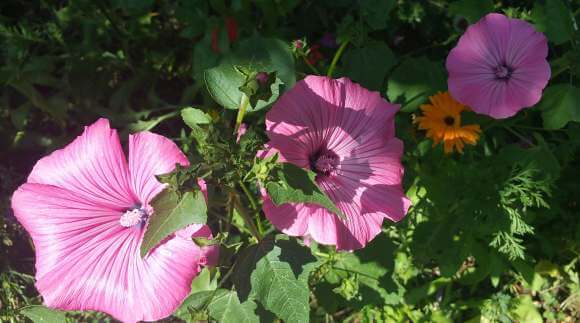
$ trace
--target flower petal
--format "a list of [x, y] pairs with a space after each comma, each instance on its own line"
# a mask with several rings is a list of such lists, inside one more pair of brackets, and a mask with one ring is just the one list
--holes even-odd
[[189, 163], [186, 157], [176, 144], [167, 138], [150, 132], [141, 132], [129, 136], [129, 169], [132, 187], [142, 204], [148, 204], [150, 200], [164, 188], [164, 185], [157, 181], [155, 175], [159, 175], [168, 173], [174, 170], [176, 163], [186, 167]]
[[47, 306], [65, 310], [95, 310], [105, 312], [124, 322], [149, 321], [161, 319], [170, 315], [189, 293], [191, 281], [200, 270], [199, 265], [215, 263], [217, 250], [213, 248], [200, 249], [191, 239], [191, 235], [210, 237], [209, 229], [205, 226], [191, 226], [180, 231], [166, 240], [143, 259], [140, 255], [140, 245], [144, 231], [142, 227], [123, 228], [118, 222], [120, 214], [85, 199], [77, 193], [53, 186], [38, 184], [25, 184], [14, 193], [12, 204], [15, 215], [31, 235], [34, 243], [37, 257], [37, 287]]
[[318, 208], [318, 210], [311, 215], [308, 226], [310, 237], [319, 243], [330, 245], [336, 245], [337, 250], [351, 251], [363, 248], [366, 244], [380, 233], [384, 216], [375, 214], [368, 214], [363, 216], [347, 217], [347, 221], [343, 221], [335, 215], [323, 208]]
[[277, 228], [283, 232], [291, 236], [302, 236], [307, 232], [308, 224], [309, 216], [318, 208], [314, 206], [309, 206], [303, 203], [287, 203], [277, 206], [272, 202], [264, 189], [262, 189], [263, 205], [263, 211], [270, 222]]
[[[541, 33], [537, 32], [531, 24], [522, 20], [509, 18], [503, 15], [493, 13], [487, 15], [474, 25], [470, 26], [458, 42], [457, 46], [450, 51], [446, 61], [446, 66], [449, 73], [448, 86], [451, 93], [458, 101], [472, 108], [475, 112], [488, 115], [494, 118], [506, 118], [514, 115], [521, 109], [535, 105], [540, 100], [542, 92], [550, 77], [550, 68], [546, 59], [548, 52], [547, 38]], [[500, 79], [495, 76], [495, 70], [501, 66], [509, 68], [512, 72], [508, 79]]]
[[65, 148], [55, 151], [37, 162], [28, 178], [28, 183], [35, 183], [52, 185], [71, 190], [89, 200], [108, 208], [120, 209], [132, 206], [137, 201], [132, 192], [129, 182], [127, 163], [116, 130], [110, 128], [108, 120], [100, 119], [93, 124], [85, 128], [84, 132]]

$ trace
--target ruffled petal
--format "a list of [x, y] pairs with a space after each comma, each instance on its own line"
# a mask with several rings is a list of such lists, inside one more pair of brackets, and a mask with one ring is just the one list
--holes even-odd
[[86, 199], [108, 208], [120, 209], [128, 207], [136, 203], [137, 199], [132, 192], [129, 182], [127, 163], [116, 130], [110, 128], [108, 120], [100, 119], [93, 124], [85, 128], [84, 132], [65, 148], [55, 151], [37, 162], [28, 178], [28, 183], [35, 183], [53, 185], [73, 191]]
[[186, 167], [189, 163], [186, 157], [176, 144], [164, 137], [150, 132], [140, 132], [129, 136], [129, 169], [131, 185], [135, 193], [143, 204], [148, 204], [151, 199], [166, 187], [157, 180], [155, 176], [168, 173], [174, 170], [176, 163]]
[[120, 215], [115, 210], [105, 209], [75, 192], [53, 186], [38, 184], [25, 184], [13, 195], [12, 204], [15, 215], [31, 235], [34, 243], [37, 257], [36, 285], [47, 306], [65, 310], [95, 310], [105, 312], [124, 322], [134, 322], [142, 320], [153, 321], [169, 316], [189, 293], [191, 281], [199, 273], [199, 264], [214, 264], [217, 260], [217, 251], [214, 247], [201, 249], [192, 241], [191, 236], [212, 237], [207, 226], [191, 226], [179, 231], [153, 250], [144, 259], [139, 255], [144, 227], [123, 228], [118, 222]]

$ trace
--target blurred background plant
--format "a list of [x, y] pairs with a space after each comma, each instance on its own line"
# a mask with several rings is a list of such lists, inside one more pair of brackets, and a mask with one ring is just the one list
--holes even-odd
[[[99, 116], [104, 116], [125, 133], [151, 129], [174, 139], [187, 151], [199, 151], [199, 160], [212, 167], [219, 185], [234, 189], [252, 166], [251, 160], [263, 140], [264, 109], [245, 116], [251, 129], [238, 146], [233, 135], [224, 135], [223, 128], [232, 128], [237, 112], [204, 86], [204, 72], [249, 50], [292, 62], [293, 70], [276, 69], [278, 80], [287, 86], [307, 74], [324, 74], [331, 67], [335, 77], [347, 76], [403, 107], [397, 118], [397, 136], [405, 140], [406, 189], [414, 204], [408, 216], [399, 225], [384, 224], [384, 232], [364, 249], [353, 253], [335, 253], [332, 248], [311, 245], [318, 264], [309, 277], [311, 321], [394, 322], [512, 322], [575, 322], [580, 316], [579, 246], [580, 140], [580, 33], [578, 29], [580, 6], [577, 0], [496, 1], [488, 0], [357, 0], [293, 0], [283, 1], [217, 0], [165, 1], [139, 0], [7, 1], [0, 2], [0, 189], [0, 321], [21, 322], [20, 309], [42, 302], [34, 287], [34, 252], [28, 237], [11, 214], [10, 197], [40, 157], [66, 143]], [[445, 56], [468, 25], [492, 10], [530, 21], [549, 38], [552, 78], [538, 106], [505, 120], [494, 120], [470, 113], [462, 117], [467, 123], [480, 124], [483, 133], [476, 147], [466, 147], [464, 154], [446, 154], [416, 129], [412, 120], [429, 95], [446, 90]], [[241, 208], [228, 208], [229, 201], [216, 201], [208, 217], [211, 226], [227, 232], [231, 226], [223, 214], [231, 214], [234, 219], [226, 250], [235, 250], [236, 243], [251, 236], [241, 220]], [[180, 110], [189, 106], [201, 107], [216, 123], [204, 136], [186, 134]], [[194, 311], [177, 311], [180, 319], [214, 318], [211, 305]], [[104, 314], [78, 313], [68, 315], [68, 320], [93, 321], [109, 320]], [[274, 231], [261, 216], [257, 215], [262, 232]], [[242, 200], [247, 209], [255, 211], [254, 201]]]

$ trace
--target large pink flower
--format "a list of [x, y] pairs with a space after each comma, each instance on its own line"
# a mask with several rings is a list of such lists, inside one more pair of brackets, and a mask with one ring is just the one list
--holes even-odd
[[267, 133], [270, 139], [266, 151], [262, 155], [278, 153], [281, 160], [317, 172], [317, 183], [347, 217], [344, 221], [326, 209], [314, 204], [290, 203], [275, 206], [265, 193], [263, 209], [267, 217], [278, 228], [291, 236], [307, 236], [320, 243], [334, 245], [341, 250], [351, 250], [362, 248], [381, 231], [383, 218], [398, 222], [404, 217], [410, 204], [402, 189], [403, 168], [400, 162], [404, 144], [395, 137], [394, 115], [398, 110], [398, 106], [388, 103], [376, 92], [371, 92], [345, 78], [336, 80], [317, 76], [308, 76], [283, 95], [266, 116]]
[[206, 225], [191, 225], [173, 234], [142, 259], [140, 248], [148, 216], [156, 216], [148, 202], [165, 187], [153, 175], [171, 172], [176, 163], [187, 166], [188, 160], [176, 145], [164, 137], [148, 132], [142, 132], [129, 136], [129, 157], [127, 162], [116, 131], [110, 129], [107, 119], [101, 119], [85, 129], [84, 133], [67, 146], [38, 161], [25, 183], [13, 194], [12, 205], [16, 217], [31, 235], [36, 251], [36, 285], [47, 306], [65, 310], [94, 310], [106, 312], [118, 319], [127, 322], [161, 319], [171, 314], [189, 293], [191, 281], [198, 273], [201, 265], [210, 265], [216, 262], [217, 248], [200, 248], [192, 242], [191, 236], [211, 237], [211, 232]]
[[448, 84], [449, 90], [454, 98], [473, 109], [477, 113], [488, 115], [496, 119], [510, 117], [523, 108], [533, 106], [540, 100], [542, 93], [550, 77], [550, 67], [546, 59], [548, 52], [547, 40], [543, 34], [534, 30], [532, 25], [522, 20], [509, 18], [503, 15], [493, 13], [487, 15], [475, 24], [469, 27], [447, 58], [446, 65], [449, 75]]

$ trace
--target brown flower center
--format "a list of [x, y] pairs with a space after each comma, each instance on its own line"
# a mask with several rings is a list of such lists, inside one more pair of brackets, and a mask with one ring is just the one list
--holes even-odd
[[447, 116], [444, 118], [444, 122], [447, 126], [451, 126], [454, 125], [455, 121], [455, 118], [451, 116]]

